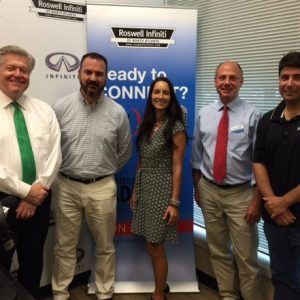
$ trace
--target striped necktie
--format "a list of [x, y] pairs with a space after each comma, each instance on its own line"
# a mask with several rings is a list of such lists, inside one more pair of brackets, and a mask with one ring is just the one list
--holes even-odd
[[31, 185], [36, 179], [36, 167], [33, 153], [27, 128], [26, 124], [20, 105], [15, 101], [11, 103], [15, 108], [13, 117], [14, 119], [15, 128], [21, 157], [23, 177], [23, 181]]

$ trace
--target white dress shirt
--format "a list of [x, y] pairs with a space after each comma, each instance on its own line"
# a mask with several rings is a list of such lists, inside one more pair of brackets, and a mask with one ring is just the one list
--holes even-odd
[[[22, 95], [17, 101], [20, 105], [25, 119], [30, 139], [35, 161], [37, 178], [35, 182], [40, 182], [50, 187], [58, 170], [61, 163], [60, 134], [60, 129], [55, 115], [53, 110], [47, 103], [26, 95]], [[31, 187], [32, 186], [22, 181], [22, 166], [18, 143], [16, 135], [13, 116], [14, 108], [11, 104], [12, 100], [0, 90], [0, 93], [0, 150], [0, 191], [12, 195], [25, 199]]]

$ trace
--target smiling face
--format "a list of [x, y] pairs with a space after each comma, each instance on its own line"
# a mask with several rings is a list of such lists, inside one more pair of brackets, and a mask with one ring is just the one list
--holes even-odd
[[153, 89], [151, 96], [151, 102], [153, 106], [156, 110], [161, 112], [165, 112], [169, 105], [170, 105], [171, 99], [169, 86], [167, 82], [163, 81], [157, 81], [154, 86]]
[[279, 78], [279, 89], [280, 93], [283, 98], [287, 103], [296, 104], [300, 104], [300, 68], [284, 67], [281, 72]]
[[24, 56], [13, 54], [5, 54], [0, 64], [0, 90], [10, 98], [13, 100], [16, 100], [21, 97], [21, 96], [28, 87], [29, 85], [30, 74], [29, 59]]
[[80, 82], [81, 88], [82, 93], [84, 97], [87, 97], [92, 100], [98, 100], [101, 95], [106, 83], [106, 65], [103, 60], [87, 57], [83, 62], [81, 67], [78, 73], [78, 77]]
[[218, 94], [222, 103], [227, 104], [229, 103], [238, 97], [239, 91], [243, 83], [243, 77], [242, 72], [236, 63], [228, 61], [220, 65], [216, 72], [215, 77], [215, 86]]

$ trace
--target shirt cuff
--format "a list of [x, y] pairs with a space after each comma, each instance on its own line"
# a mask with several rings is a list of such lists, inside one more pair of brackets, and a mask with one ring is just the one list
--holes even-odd
[[25, 199], [29, 193], [30, 189], [31, 189], [31, 185], [28, 184], [24, 182], [20, 181], [20, 184], [16, 192], [17, 192], [16, 194], [18, 195], [15, 195], [22, 199]]

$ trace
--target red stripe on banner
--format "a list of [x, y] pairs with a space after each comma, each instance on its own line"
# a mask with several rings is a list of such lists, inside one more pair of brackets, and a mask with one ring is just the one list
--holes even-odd
[[[131, 228], [131, 223], [127, 222], [129, 223], [117, 223], [116, 231], [115, 235], [117, 236], [124, 235], [132, 235]], [[189, 221], [180, 221], [179, 224], [178, 230], [180, 233], [185, 232], [192, 232], [193, 230], [193, 221], [187, 220]]]
[[124, 235], [130, 235], [132, 234], [131, 229], [131, 223], [117, 223], [115, 235], [117, 236]]
[[193, 220], [188, 220], [184, 221], [180, 221], [179, 224], [179, 231], [180, 233], [185, 232], [193, 232]]

